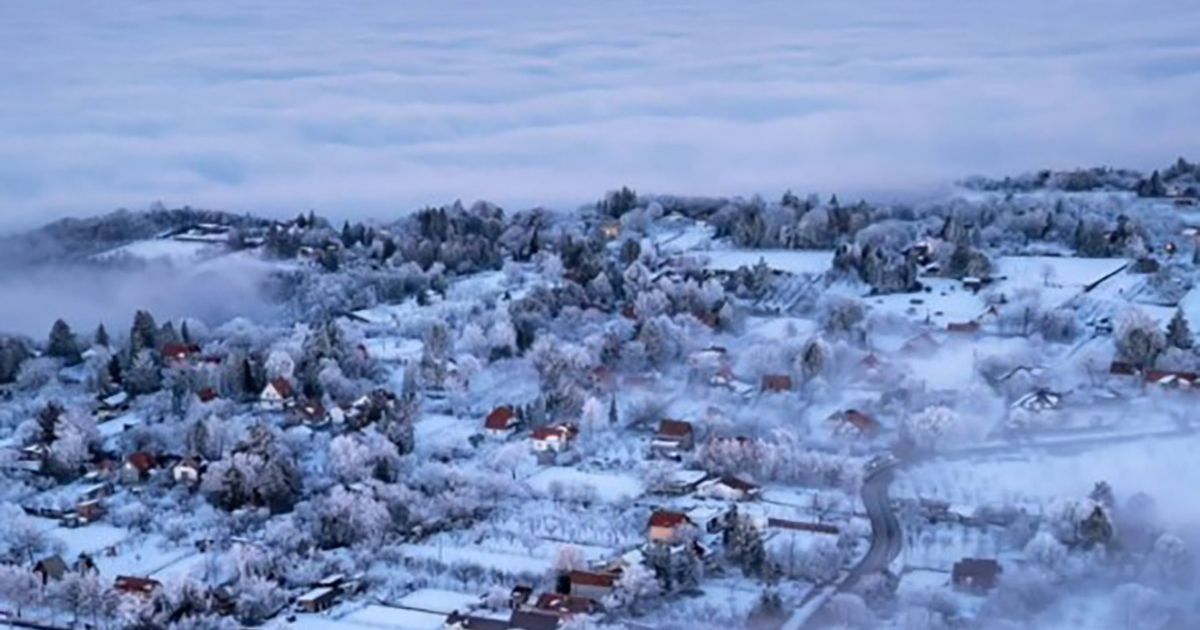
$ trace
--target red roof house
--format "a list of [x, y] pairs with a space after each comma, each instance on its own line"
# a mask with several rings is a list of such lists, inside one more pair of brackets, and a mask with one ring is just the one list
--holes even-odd
[[154, 579], [132, 576], [120, 575], [115, 579], [114, 586], [117, 591], [142, 597], [148, 597], [154, 593], [154, 591], [161, 587], [161, 583]]
[[494, 435], [506, 435], [515, 429], [520, 422], [514, 410], [511, 406], [499, 406], [489, 413], [485, 420], [485, 429]]

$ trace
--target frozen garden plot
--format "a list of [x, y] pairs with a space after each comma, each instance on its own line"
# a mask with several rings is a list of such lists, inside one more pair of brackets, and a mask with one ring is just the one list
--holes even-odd
[[1190, 227], [1199, 185], [1197, 167], [1181, 161], [1154, 175], [1099, 169], [976, 181], [947, 199], [911, 207], [788, 195], [776, 201], [643, 196], [625, 188], [575, 212], [507, 211], [487, 203], [426, 209], [396, 221], [333, 224], [313, 213], [282, 221], [183, 209], [120, 214], [61, 225], [22, 237], [87, 268], [205, 279], [218, 291], [222, 265], [259, 270], [251, 286], [272, 304], [254, 317], [164, 317], [145, 309], [98, 323], [93, 309], [63, 311], [46, 337], [0, 336], [0, 612], [23, 622], [63, 628], [82, 620], [96, 627], [445, 628], [652, 628], [973, 626], [993, 622], [1050, 628], [1066, 619], [1132, 618], [1196, 625], [1191, 587], [1198, 515], [1188, 485], [1198, 474], [1193, 414], [1200, 361], [1191, 335], [1198, 254]]

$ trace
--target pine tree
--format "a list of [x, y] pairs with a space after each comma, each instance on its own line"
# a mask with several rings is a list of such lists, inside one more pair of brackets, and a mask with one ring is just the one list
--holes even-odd
[[77, 341], [75, 336], [68, 324], [60, 319], [55, 321], [50, 333], [47, 351], [47, 355], [64, 359], [68, 365], [77, 364], [81, 359]]
[[193, 342], [188, 325], [187, 321], [185, 319], [181, 324], [179, 335], [182, 342], [186, 344], [191, 344]]
[[615, 426], [619, 423], [619, 417], [615, 395], [615, 394], [610, 397], [610, 403], [608, 413], [608, 417], [610, 425]]
[[1193, 343], [1188, 322], [1184, 316], [1182, 310], [1177, 310], [1167, 326], [1167, 341], [1172, 346], [1181, 349], [1188, 349], [1192, 347]]
[[136, 395], [152, 393], [158, 390], [161, 386], [161, 373], [151, 350], [143, 349], [135, 355], [131, 364], [125, 375], [125, 389], [130, 393]]
[[159, 347], [160, 345], [178, 343], [180, 338], [172, 322], [168, 321], [162, 325], [157, 339]]
[[137, 355], [141, 350], [148, 349], [157, 350], [160, 345], [158, 341], [158, 327], [152, 315], [148, 311], [138, 310], [135, 315], [129, 338], [131, 359]]
[[103, 347], [109, 347], [110, 343], [109, 335], [103, 323], [100, 323], [96, 331], [94, 337], [94, 344]]
[[123, 382], [123, 370], [120, 361], [115, 354], [110, 357], [107, 368], [110, 382], [114, 384], [121, 385]]
[[59, 421], [64, 413], [64, 408], [56, 401], [50, 401], [41, 410], [38, 414], [37, 419], [39, 430], [39, 442], [46, 445], [53, 443], [57, 437], [57, 429]]

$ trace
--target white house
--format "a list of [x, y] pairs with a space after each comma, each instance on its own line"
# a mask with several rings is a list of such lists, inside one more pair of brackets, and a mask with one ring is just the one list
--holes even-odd
[[291, 383], [287, 380], [283, 378], [276, 378], [271, 381], [263, 390], [260, 396], [260, 406], [265, 409], [276, 410], [282, 410], [289, 404], [294, 395], [294, 390]]
[[534, 430], [532, 436], [534, 450], [538, 452], [545, 452], [549, 451], [560, 452], [569, 449], [578, 433], [577, 427], [572, 424], [560, 424], [555, 426], [540, 427]]
[[701, 483], [697, 491], [697, 495], [731, 501], [743, 501], [757, 499], [761, 493], [761, 487], [740, 477], [733, 475], [722, 475], [724, 476]]

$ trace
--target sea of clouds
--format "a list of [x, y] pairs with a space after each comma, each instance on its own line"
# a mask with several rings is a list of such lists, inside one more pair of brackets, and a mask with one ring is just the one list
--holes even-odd
[[962, 175], [1099, 164], [1153, 168], [1199, 148], [1200, 3], [1189, 0], [950, 1], [828, 0], [748, 2], [618, 0], [589, 2], [363, 0], [350, 3], [252, 0], [189, 3], [4, 0], [0, 16], [0, 230], [30, 226], [58, 216], [91, 214], [121, 206], [142, 208], [152, 201], [281, 214], [312, 208], [335, 217], [394, 215], [428, 203], [485, 198], [511, 205], [573, 206], [623, 184], [654, 193], [778, 195], [783, 189], [873, 195], [930, 191]]

